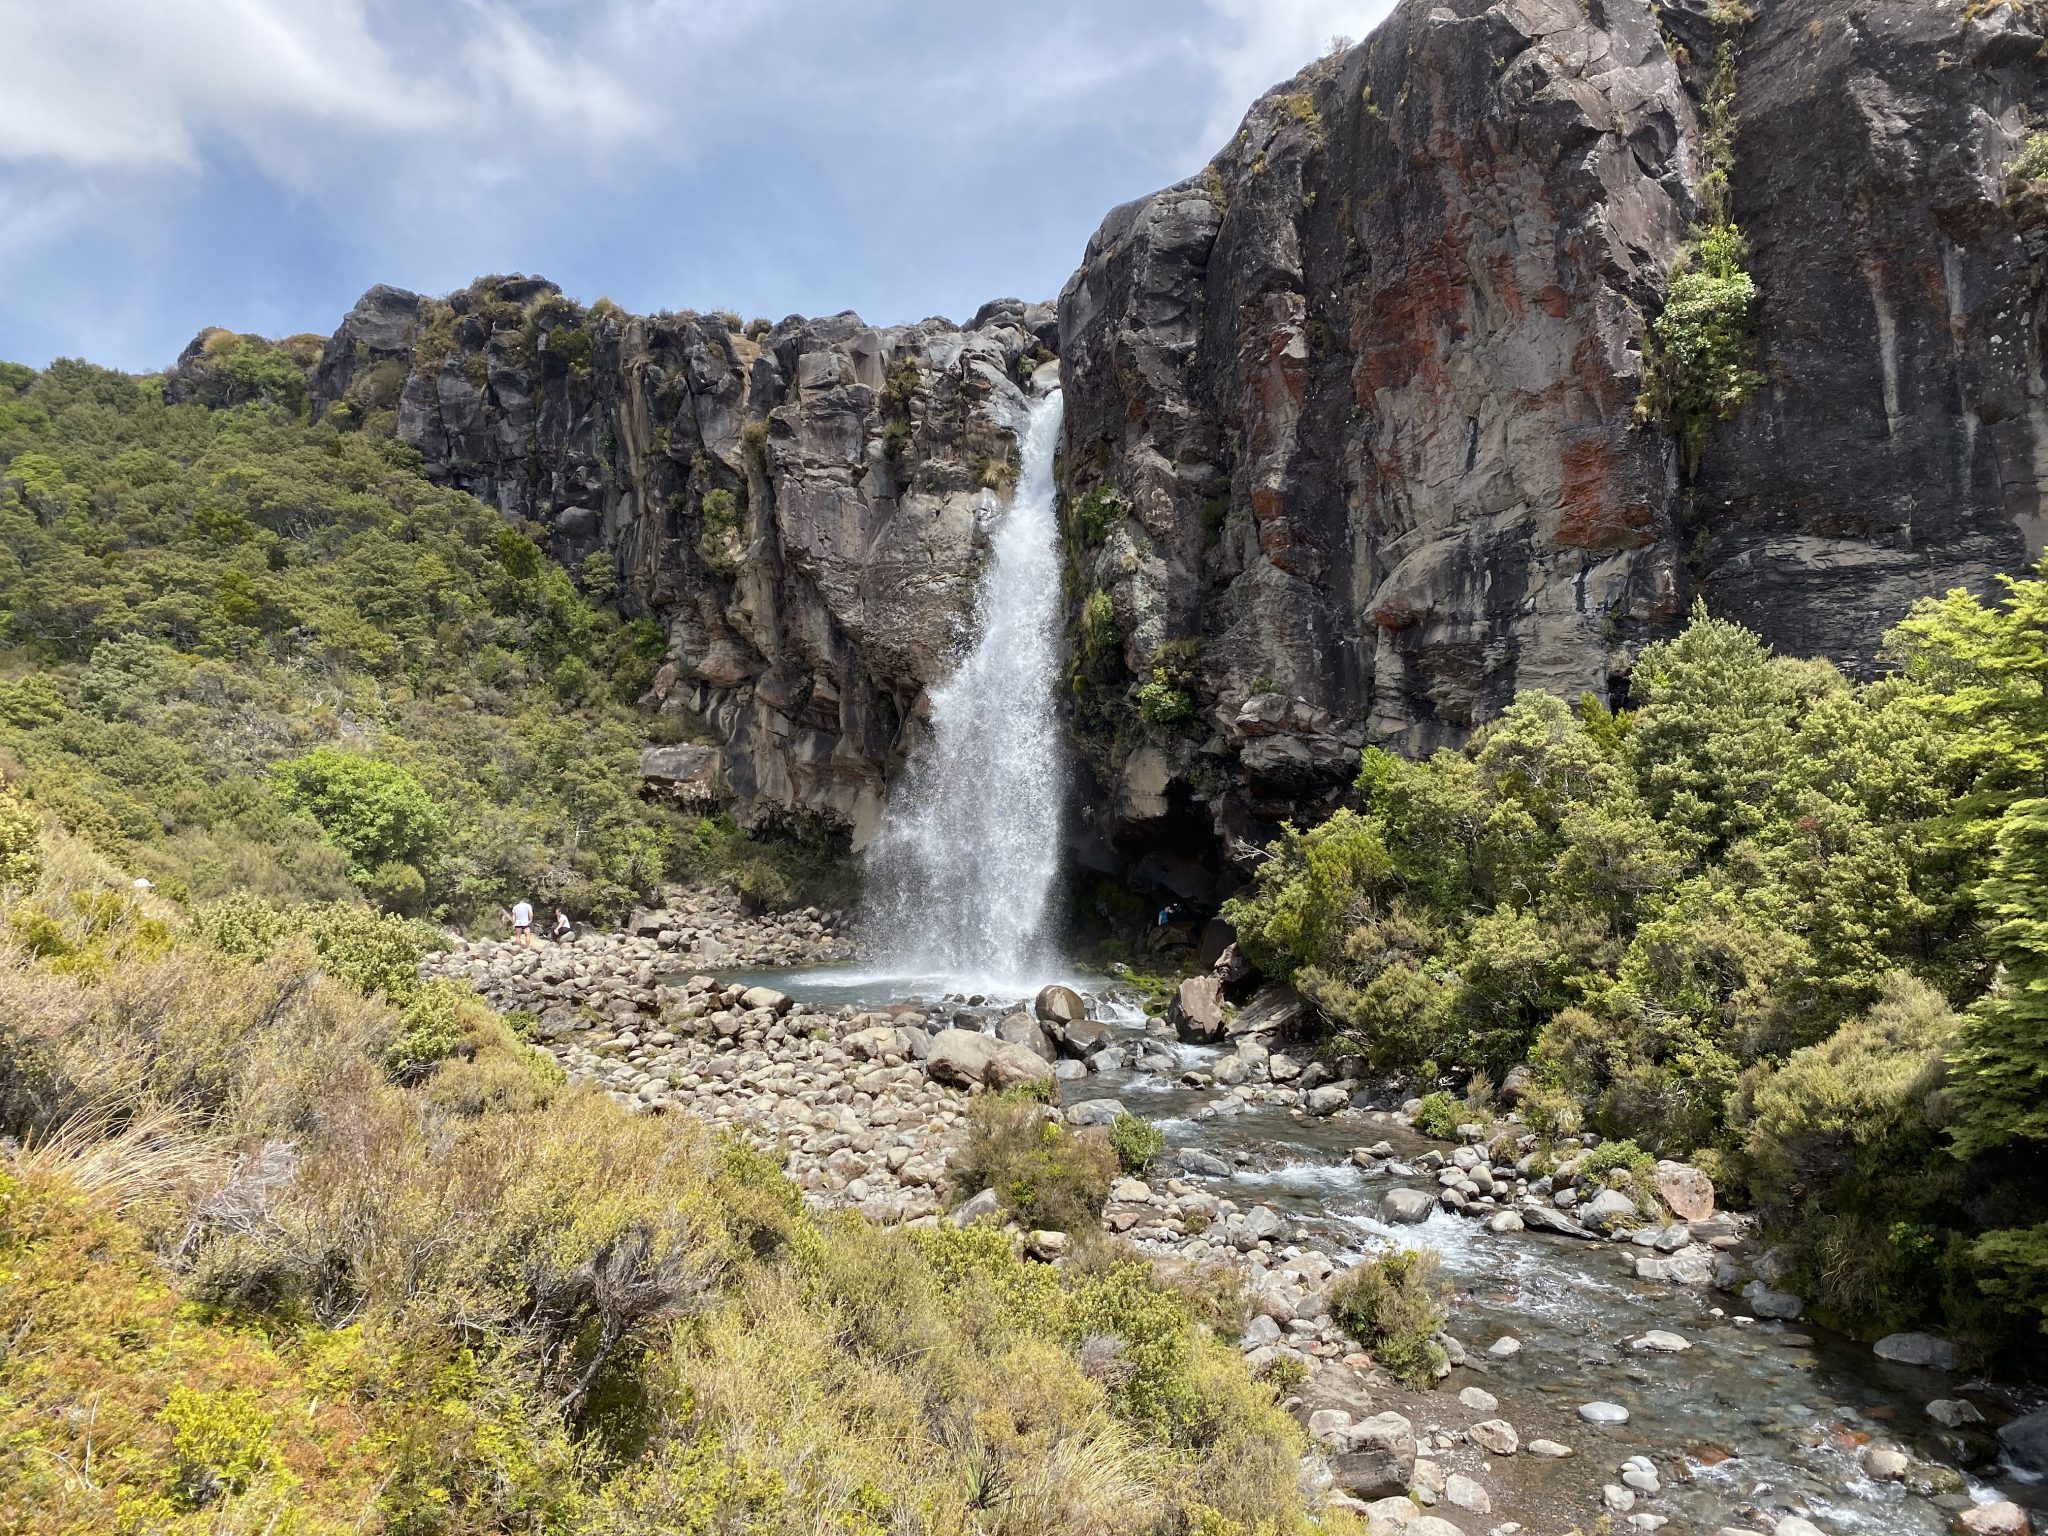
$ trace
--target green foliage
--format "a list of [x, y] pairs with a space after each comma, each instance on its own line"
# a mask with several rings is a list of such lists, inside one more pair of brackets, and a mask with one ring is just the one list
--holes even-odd
[[[34, 803], [176, 895], [208, 899], [241, 889], [273, 898], [326, 899], [365, 889], [410, 909], [464, 921], [525, 894], [602, 917], [625, 909], [671, 872], [673, 817], [638, 794], [636, 699], [651, 672], [646, 634], [592, 607], [525, 534], [473, 499], [429, 484], [410, 448], [326, 421], [311, 426], [275, 403], [169, 405], [131, 377], [61, 361], [0, 400], [0, 639], [22, 663], [0, 687], [0, 738]], [[377, 760], [409, 772], [446, 821], [430, 856], [358, 857], [287, 804], [270, 769], [325, 748]]]
[[[0, 1354], [0, 1481], [20, 1536], [84, 1530], [350, 1532], [720, 1533], [751, 1529], [1006, 1536], [1056, 1529], [1172, 1536], [1194, 1528], [1308, 1536], [1297, 1479], [1302, 1435], [1203, 1322], [1218, 1314], [1201, 1287], [1170, 1288], [1108, 1244], [1056, 1267], [1026, 1262], [999, 1228], [881, 1231], [846, 1213], [812, 1217], [770, 1157], [678, 1118], [632, 1117], [595, 1090], [536, 1085], [525, 1048], [474, 997], [430, 986], [402, 1007], [360, 996], [288, 938], [247, 959], [188, 944], [85, 982], [27, 964], [8, 977], [10, 1009], [36, 1014], [34, 1087], [0, 1098], [0, 1134], [43, 1134], [91, 1101], [118, 1127], [176, 1105], [176, 1129], [40, 1147], [0, 1164], [0, 1336], [36, 1344]], [[301, 913], [216, 912], [217, 932], [304, 931]]]
[[323, 746], [303, 756], [278, 762], [270, 773], [287, 808], [311, 816], [326, 837], [348, 856], [352, 876], [362, 883], [379, 867], [396, 864], [418, 867], [432, 863], [446, 820], [415, 776], [402, 766], [335, 748]]
[[1082, 607], [1080, 635], [1084, 662], [1107, 656], [1120, 644], [1121, 638], [1116, 621], [1113, 600], [1108, 592], [1098, 589], [1089, 593]]
[[1006, 1211], [1027, 1228], [1077, 1232], [1094, 1231], [1118, 1165], [1118, 1153], [1101, 1132], [1072, 1131], [1050, 1118], [1036, 1099], [1007, 1094], [987, 1094], [970, 1109], [966, 1138], [949, 1168], [949, 1186], [957, 1203], [987, 1189], [993, 1190]]
[[1165, 1149], [1165, 1134], [1152, 1122], [1124, 1112], [1115, 1117], [1108, 1129], [1109, 1140], [1121, 1170], [1127, 1174], [1139, 1175]]
[[1424, 1096], [1414, 1116], [1414, 1127], [1422, 1134], [1438, 1140], [1454, 1140], [1463, 1117], [1460, 1104], [1450, 1094], [1440, 1091]]
[[40, 876], [42, 864], [39, 839], [40, 823], [35, 813], [8, 789], [0, 785], [0, 886], [24, 887], [33, 885]]
[[848, 906], [858, 895], [846, 830], [806, 819], [790, 820], [781, 826], [750, 831], [740, 828], [728, 814], [699, 818], [687, 831], [679, 852], [680, 869], [693, 879], [730, 886], [751, 908], [777, 910], [807, 905]]
[[1107, 485], [1096, 487], [1071, 504], [1068, 524], [1071, 535], [1085, 551], [1100, 547], [1106, 540], [1110, 532], [1129, 512], [1129, 501], [1120, 491]]
[[1137, 686], [1136, 703], [1141, 717], [1149, 727], [1160, 730], [1172, 729], [1192, 721], [1195, 714], [1194, 705], [1186, 692], [1174, 682], [1170, 673], [1164, 667], [1155, 667], [1147, 680]]
[[1695, 225], [1671, 274], [1664, 307], [1649, 326], [1645, 341], [1644, 380], [1636, 408], [1637, 421], [1651, 424], [1679, 438], [1688, 475], [1695, 473], [1713, 423], [1732, 418], [1769, 381], [1754, 365], [1757, 286], [1745, 266], [1748, 244], [1729, 214], [1729, 186], [1733, 173], [1735, 67], [1732, 43], [1725, 40], [1718, 47], [1715, 70], [1705, 93], [1705, 170], [1702, 187], [1705, 217]]
[[1331, 1312], [1337, 1322], [1373, 1355], [1374, 1361], [1404, 1383], [1419, 1390], [1431, 1387], [1448, 1363], [1446, 1353], [1434, 1337], [1446, 1324], [1448, 1288], [1437, 1276], [1439, 1261], [1435, 1249], [1391, 1250], [1365, 1260], [1340, 1276], [1330, 1291]]
[[742, 550], [736, 498], [730, 490], [720, 487], [706, 493], [700, 506], [701, 528], [698, 541], [698, 552], [708, 568], [720, 574], [731, 575], [737, 570]]

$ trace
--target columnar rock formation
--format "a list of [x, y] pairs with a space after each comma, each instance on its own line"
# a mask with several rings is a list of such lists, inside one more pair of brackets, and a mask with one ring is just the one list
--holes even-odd
[[[1633, 653], [1703, 598], [1784, 648], [1870, 668], [1883, 631], [1915, 597], [2019, 567], [2040, 549], [2048, 474], [2048, 226], [2007, 179], [2044, 97], [2042, 0], [1771, 0], [1752, 18], [1742, 0], [1407, 0], [1372, 37], [1270, 92], [1201, 174], [1110, 214], [1054, 309], [1004, 300], [970, 321], [872, 329], [850, 315], [777, 324], [576, 307], [539, 279], [488, 279], [442, 301], [373, 289], [311, 372], [315, 409], [385, 417], [438, 475], [543, 528], [552, 553], [663, 631], [662, 701], [719, 746], [726, 785], [748, 817], [813, 814], [866, 834], [970, 608], [985, 513], [1012, 475], [1027, 383], [1055, 359], [1067, 399], [1063, 474], [1076, 755], [1093, 785], [1082, 842], [1098, 861], [1189, 891], [1209, 886], [1230, 856], [1341, 793], [1367, 740], [1415, 752], [1458, 740], [1521, 688], [1612, 694]], [[1736, 69], [1730, 210], [1750, 241], [1763, 390], [1708, 437], [1697, 472], [1637, 416], [1646, 334], [1702, 210], [1713, 117], [1702, 94], [1724, 40]]]

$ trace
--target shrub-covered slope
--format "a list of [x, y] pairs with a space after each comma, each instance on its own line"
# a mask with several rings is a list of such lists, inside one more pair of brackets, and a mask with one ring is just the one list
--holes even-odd
[[96, 844], [175, 893], [330, 898], [358, 890], [401, 910], [467, 918], [524, 894], [595, 914], [614, 913], [671, 869], [678, 839], [668, 819], [638, 798], [633, 709], [663, 642], [648, 624], [620, 624], [499, 513], [423, 478], [415, 452], [388, 438], [303, 422], [303, 378], [282, 354], [248, 342], [222, 351], [219, 406], [163, 403], [159, 384], [70, 362], [0, 373], [0, 719], [0, 769]]
[[1362, 804], [1277, 843], [1255, 886], [1227, 908], [1251, 957], [1299, 986], [1339, 1034], [1383, 1070], [1479, 1085], [1479, 1097], [1526, 1063], [1524, 1106], [1541, 1129], [1570, 1132], [1585, 1123], [1669, 1155], [1697, 1154], [1753, 1199], [1804, 1257], [1806, 1290], [1840, 1321], [1873, 1328], [1944, 1318], [1980, 1337], [2033, 1339], [2048, 1322], [2048, 1118], [2048, 891], [2043, 884], [2048, 758], [2048, 580], [2026, 579], [1993, 606], [1961, 593], [1922, 604], [1890, 637], [1894, 675], [1857, 686], [1828, 663], [1775, 656], [1750, 632], [1697, 611], [1687, 630], [1639, 657], [1627, 711], [1526, 693], [1462, 749], [1412, 763], [1368, 749], [1356, 789]]
[[2, 819], [10, 916], [0, 923], [0, 1123], [27, 1142], [0, 1163], [0, 1528], [12, 1533], [157, 1532], [925, 1532], [1302, 1531], [1296, 1427], [1200, 1322], [1202, 1306], [1114, 1253], [1059, 1270], [1024, 1262], [994, 1230], [887, 1233], [850, 1218], [811, 1217], [771, 1164], [684, 1121], [630, 1117], [599, 1093], [574, 1087], [470, 993], [417, 980], [407, 924], [352, 903], [310, 912], [228, 901], [189, 923], [69, 838], [41, 847], [17, 813]]

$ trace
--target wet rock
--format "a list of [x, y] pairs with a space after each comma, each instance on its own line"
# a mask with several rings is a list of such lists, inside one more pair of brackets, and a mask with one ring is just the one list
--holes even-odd
[[1925, 1410], [1929, 1418], [1946, 1427], [1952, 1429], [1983, 1422], [1984, 1416], [1974, 1403], [1960, 1399], [1937, 1399], [1928, 1403]]
[[1291, 986], [1275, 983], [1263, 987], [1227, 1022], [1227, 1032], [1231, 1037], [1241, 1039], [1265, 1035], [1290, 1035], [1295, 1032], [1305, 1013], [1305, 1005]]
[[1486, 1226], [1489, 1231], [1498, 1234], [1508, 1234], [1523, 1231], [1526, 1225], [1521, 1215], [1514, 1210], [1498, 1211], [1487, 1219]]
[[1591, 1241], [1595, 1235], [1559, 1210], [1532, 1202], [1516, 1207], [1527, 1227]]
[[1639, 1254], [1634, 1257], [1635, 1272], [1639, 1279], [1686, 1285], [1706, 1285], [1715, 1278], [1715, 1261], [1710, 1251], [1702, 1249], [1685, 1250], [1668, 1258], [1649, 1254]]
[[1661, 1330], [1653, 1330], [1631, 1341], [1630, 1348], [1636, 1351], [1673, 1354], [1685, 1352], [1692, 1347], [1691, 1341], [1678, 1334]]
[[1324, 1086], [1310, 1090], [1305, 1101], [1305, 1107], [1312, 1116], [1322, 1118], [1334, 1115], [1348, 1106], [1350, 1095], [1346, 1089], [1333, 1086]]
[[1402, 1188], [1395, 1188], [1386, 1192], [1380, 1203], [1379, 1216], [1382, 1221], [1391, 1224], [1419, 1224], [1425, 1222], [1436, 1203], [1435, 1197], [1426, 1191]]
[[1903, 1481], [1911, 1467], [1910, 1457], [1900, 1447], [1880, 1442], [1875, 1442], [1864, 1447], [1859, 1456], [1859, 1462], [1866, 1475], [1877, 1481], [1884, 1482]]
[[1121, 1102], [1113, 1098], [1088, 1099], [1066, 1109], [1065, 1116], [1068, 1123], [1077, 1127], [1091, 1127], [1108, 1126], [1126, 1112]]
[[1082, 1022], [1088, 1018], [1085, 1000], [1074, 990], [1063, 985], [1053, 984], [1040, 989], [1034, 1000], [1033, 1012], [1039, 1020], [1051, 1023], [1070, 1024]]
[[1798, 1515], [1788, 1514], [1780, 1517], [1775, 1528], [1775, 1536], [1826, 1536], [1823, 1532], [1811, 1522]]
[[[1968, 1536], [2029, 1536], [2031, 1525], [2026, 1511], [2012, 1501], [2001, 1500], [1974, 1506], [1957, 1514], [1954, 1524], [1956, 1530]], [[1778, 1529], [1782, 1536], [1782, 1523]]]
[[1873, 1346], [1873, 1353], [1880, 1359], [1898, 1363], [1950, 1371], [1956, 1368], [1958, 1357], [1955, 1345], [1950, 1341], [1919, 1332], [1893, 1333], [1879, 1339]]
[[2048, 1409], [2041, 1409], [2011, 1421], [1998, 1428], [1998, 1439], [2006, 1454], [2016, 1466], [2034, 1475], [2048, 1475]]
[[1529, 1441], [1527, 1448], [1530, 1455], [1547, 1459], [1562, 1459], [1574, 1454], [1570, 1447], [1546, 1438], [1539, 1438]]
[[1219, 1039], [1224, 1033], [1224, 1006], [1221, 982], [1211, 974], [1188, 978], [1180, 983], [1169, 1009], [1168, 1020], [1177, 1036], [1183, 1040], [1204, 1044]]
[[1755, 1315], [1764, 1318], [1789, 1321], [1798, 1319], [1803, 1312], [1803, 1301], [1796, 1295], [1774, 1289], [1762, 1279], [1757, 1279], [1744, 1286], [1740, 1294]]
[[1598, 1425], [1619, 1425], [1628, 1423], [1630, 1418], [1629, 1410], [1622, 1406], [1608, 1401], [1593, 1401], [1579, 1406], [1577, 1411], [1580, 1418], [1587, 1423]]
[[1204, 1177], [1227, 1177], [1230, 1173], [1230, 1166], [1221, 1158], [1211, 1153], [1192, 1148], [1184, 1149], [1176, 1155], [1179, 1166], [1187, 1173]]
[[1477, 1386], [1469, 1386], [1459, 1391], [1458, 1398], [1461, 1405], [1475, 1412], [1490, 1413], [1499, 1408], [1498, 1399], [1492, 1394]]
[[1511, 1358], [1520, 1353], [1522, 1346], [1521, 1341], [1512, 1336], [1504, 1335], [1488, 1347], [1487, 1353], [1492, 1357], [1502, 1359]]

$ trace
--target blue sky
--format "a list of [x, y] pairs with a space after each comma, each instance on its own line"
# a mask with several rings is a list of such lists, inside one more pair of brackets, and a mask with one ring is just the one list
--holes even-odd
[[0, 56], [10, 61], [0, 103], [0, 357], [40, 365], [62, 354], [138, 370], [161, 367], [209, 323], [274, 335], [331, 330], [361, 291], [378, 281], [439, 293], [488, 271], [544, 273], [585, 301], [605, 294], [634, 310], [727, 308], [770, 317], [854, 308], [876, 323], [969, 314], [989, 297], [1053, 298], [1108, 208], [1197, 170], [1259, 92], [1321, 52], [1332, 36], [1364, 36], [1390, 0], [452, 0], [0, 0]]

